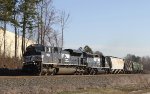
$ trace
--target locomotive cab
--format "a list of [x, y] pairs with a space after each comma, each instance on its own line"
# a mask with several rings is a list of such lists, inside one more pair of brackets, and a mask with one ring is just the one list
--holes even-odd
[[40, 52], [45, 51], [45, 47], [42, 45], [37, 44], [33, 44], [29, 46], [26, 48], [25, 54], [24, 52], [23, 57], [23, 68], [22, 68], [24, 72], [26, 72], [31, 73], [29, 72], [38, 73], [36, 72], [40, 71], [40, 67], [42, 60], [42, 53]]
[[25, 63], [32, 63], [40, 61], [42, 61], [41, 54], [42, 51], [46, 51], [45, 50], [44, 46], [36, 44], [32, 45], [31, 45], [26, 48], [26, 52], [23, 54], [24, 62]]
[[52, 47], [44, 46], [40, 44], [33, 44], [29, 46], [26, 49], [25, 53], [23, 55], [23, 69], [22, 67], [23, 71], [24, 71], [28, 73], [34, 73], [38, 74], [42, 71], [44, 70], [48, 70], [48, 69], [53, 67], [54, 63], [56, 65], [61, 62], [61, 51], [62, 49], [58, 47]]

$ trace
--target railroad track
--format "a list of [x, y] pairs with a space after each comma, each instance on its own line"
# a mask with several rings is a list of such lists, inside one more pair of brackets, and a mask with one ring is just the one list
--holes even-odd
[[59, 78], [64, 77], [69, 78], [76, 77], [74, 78], [79, 77], [83, 78], [86, 77], [122, 77], [131, 76], [129, 77], [136, 76], [146, 76], [150, 75], [150, 74], [104, 74], [90, 75], [54, 75], [50, 76], [52, 75], [48, 76], [41, 76], [27, 75], [21, 74], [23, 75], [10, 75], [0, 76], [0, 79], [3, 78], [1, 79], [6, 78], [50, 78], [48, 77], [55, 78]]
[[[0, 72], [0, 76], [36, 76], [36, 75], [24, 73], [23, 74], [22, 69], [10, 69], [4, 68], [2, 69], [1, 67]], [[96, 75], [96, 76], [99, 75], [103, 75], [101, 76], [106, 75], [142, 75], [140, 74], [108, 74], [100, 73]], [[78, 76], [93, 76], [95, 75], [75, 75]], [[66, 74], [64, 75], [55, 75], [56, 77], [59, 76], [68, 76]], [[46, 75], [45, 75], [41, 75], [45, 77]], [[51, 75], [47, 75], [48, 76], [53, 76]], [[73, 75], [68, 75], [71, 76], [75, 76]]]

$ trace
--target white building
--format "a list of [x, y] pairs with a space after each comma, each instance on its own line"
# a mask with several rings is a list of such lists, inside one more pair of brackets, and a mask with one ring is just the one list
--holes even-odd
[[[13, 57], [15, 54], [15, 33], [7, 31], [6, 32], [6, 37], [5, 38], [6, 38], [5, 42], [6, 56], [8, 56]], [[4, 52], [4, 35], [3, 37], [4, 33], [4, 32], [2, 28], [0, 28], [0, 53], [3, 53]], [[20, 57], [22, 56], [22, 52], [21, 48], [22, 42], [22, 37], [20, 36], [18, 36], [17, 43], [18, 41], [17, 46], [17, 56]], [[26, 46], [30, 45], [31, 44], [36, 43], [34, 41], [26, 39]]]

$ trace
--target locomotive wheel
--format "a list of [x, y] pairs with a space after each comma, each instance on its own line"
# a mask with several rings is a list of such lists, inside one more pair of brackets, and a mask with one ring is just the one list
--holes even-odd
[[55, 67], [51, 74], [52, 75], [56, 75], [57, 71], [57, 69]]
[[84, 72], [82, 71], [81, 70], [80, 75], [84, 75]]
[[76, 72], [75, 70], [74, 75], [77, 75], [77, 71]]
[[42, 70], [39, 74], [39, 76], [42, 76], [43, 74]]
[[84, 75], [88, 75], [89, 74], [89, 70], [86, 68], [84, 72]]
[[75, 70], [74, 75], [80, 75], [80, 72], [78, 68], [76, 68], [76, 72]]
[[80, 72], [79, 71], [75, 71], [74, 74], [75, 75], [80, 75]]
[[110, 74], [110, 69], [107, 69], [107, 74]]
[[39, 76], [47, 76], [48, 74], [48, 70], [46, 68], [42, 69], [39, 73]]
[[47, 74], [43, 71], [42, 70], [39, 74], [39, 76], [43, 76]]
[[105, 74], [109, 74], [108, 69], [105, 69]]
[[91, 75], [96, 75], [97, 73], [98, 72], [94, 69], [91, 69], [90, 74]]

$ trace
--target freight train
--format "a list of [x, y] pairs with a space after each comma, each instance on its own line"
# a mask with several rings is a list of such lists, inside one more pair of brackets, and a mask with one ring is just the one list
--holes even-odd
[[92, 54], [85, 52], [81, 50], [67, 49], [62, 50], [62, 48], [58, 47], [50, 47], [39, 44], [32, 44], [26, 48], [26, 51], [23, 56], [23, 61], [24, 59], [22, 70], [27, 73], [30, 73], [38, 75], [48, 75], [65, 74], [84, 75], [95, 75], [99, 73], [105, 73], [109, 74], [110, 73], [114, 74], [123, 73], [141, 73], [143, 70], [143, 65], [140, 63], [135, 62], [111, 56], [100, 56], [96, 54]]

